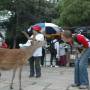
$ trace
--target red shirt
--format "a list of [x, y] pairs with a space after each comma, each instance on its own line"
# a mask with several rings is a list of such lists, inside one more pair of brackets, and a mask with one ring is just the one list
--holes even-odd
[[78, 33], [76, 37], [78, 42], [84, 46], [82, 47], [89, 48], [90, 46], [90, 40], [83, 35], [79, 34]]

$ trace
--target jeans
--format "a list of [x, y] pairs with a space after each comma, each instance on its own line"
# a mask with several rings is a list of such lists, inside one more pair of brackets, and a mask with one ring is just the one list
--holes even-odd
[[80, 85], [89, 85], [88, 73], [87, 69], [88, 65], [88, 58], [90, 55], [90, 48], [88, 48], [88, 50], [87, 48], [83, 54], [81, 54], [80, 59], [79, 57], [76, 61], [75, 59], [75, 84]]
[[41, 57], [31, 57], [29, 61], [30, 65], [30, 76], [34, 76], [36, 73], [36, 76], [41, 76], [41, 69], [40, 65]]

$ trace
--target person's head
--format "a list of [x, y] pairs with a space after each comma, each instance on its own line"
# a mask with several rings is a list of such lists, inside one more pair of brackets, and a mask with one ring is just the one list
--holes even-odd
[[70, 42], [72, 39], [72, 33], [68, 30], [66, 30], [62, 32], [61, 35], [62, 40], [66, 42]]
[[40, 33], [41, 29], [41, 27], [37, 25], [38, 26], [34, 26], [32, 27], [33, 33], [34, 34]]

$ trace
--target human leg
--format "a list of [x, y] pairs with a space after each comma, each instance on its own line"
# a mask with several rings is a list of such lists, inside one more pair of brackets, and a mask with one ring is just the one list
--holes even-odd
[[79, 64], [80, 60], [75, 60], [75, 66], [74, 77], [74, 81], [75, 85], [78, 85], [76, 86], [80, 85], [79, 76]]
[[35, 73], [34, 70], [34, 57], [32, 57], [29, 59], [30, 69], [30, 77], [33, 77]]
[[88, 84], [89, 86], [88, 74], [87, 70], [88, 64], [88, 58], [90, 53], [90, 49], [87, 49], [81, 56], [78, 61], [77, 59], [75, 62], [75, 85], [79, 85], [80, 88], [83, 89], [87, 88]]
[[53, 65], [53, 62], [54, 56], [55, 55], [51, 54], [50, 63], [50, 65]]
[[40, 77], [41, 75], [41, 69], [40, 65], [41, 57], [35, 57], [35, 67], [36, 73], [36, 77]]
[[79, 66], [79, 70], [80, 80], [80, 84], [83, 85], [87, 85], [88, 87], [89, 84], [88, 73], [87, 69], [88, 65], [88, 59], [90, 52], [90, 48], [86, 50], [82, 56], [80, 60]]

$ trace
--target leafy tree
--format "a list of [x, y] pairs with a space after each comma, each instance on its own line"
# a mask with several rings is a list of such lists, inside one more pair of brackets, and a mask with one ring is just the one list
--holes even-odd
[[55, 5], [44, 0], [0, 0], [0, 10], [7, 10], [5, 9], [12, 11], [12, 12], [14, 16], [12, 16], [9, 22], [9, 23], [6, 24], [8, 29], [7, 35], [7, 39], [8, 37], [9, 41], [12, 41], [9, 39], [13, 38], [13, 41], [17, 38], [21, 37], [21, 33], [20, 32], [21, 30], [25, 30], [31, 26], [29, 25], [32, 25], [36, 23], [44, 21], [48, 21], [51, 22], [54, 17], [55, 19], [56, 14], [54, 6]]
[[61, 0], [59, 3], [58, 7], [59, 13], [59, 25], [66, 26], [85, 26], [90, 25], [90, 0]]

